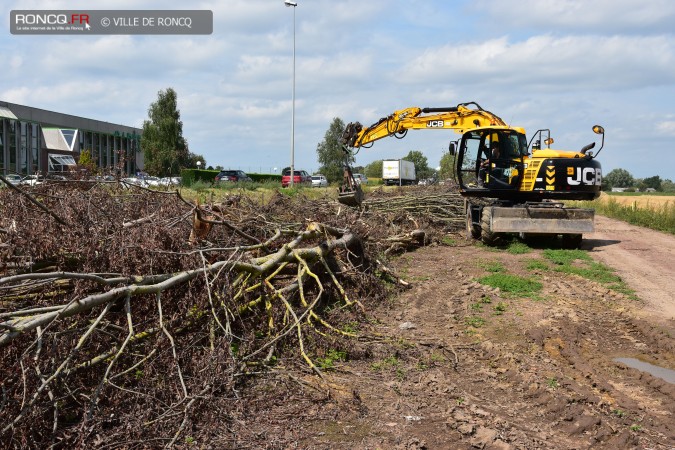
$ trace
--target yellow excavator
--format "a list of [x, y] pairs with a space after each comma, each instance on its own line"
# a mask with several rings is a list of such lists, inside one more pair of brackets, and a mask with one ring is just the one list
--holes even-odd
[[[596, 143], [592, 143], [577, 151], [554, 150], [549, 147], [553, 142], [547, 129], [538, 130], [528, 142], [524, 128], [508, 125], [499, 117], [474, 102], [441, 108], [423, 108], [413, 107], [399, 110], [366, 128], [356, 121], [347, 125], [340, 140], [347, 155], [372, 145], [375, 141], [388, 136], [403, 138], [410, 129], [448, 129], [460, 134], [462, 138], [450, 142], [449, 151], [455, 157], [454, 174], [465, 203], [467, 233], [474, 238], [480, 238], [487, 244], [495, 244], [503, 233], [536, 234], [560, 234], [565, 247], [576, 248], [581, 244], [582, 234], [593, 231], [593, 209], [566, 208], [561, 200], [593, 200], [600, 195], [602, 176], [601, 166], [592, 151]], [[363, 200], [363, 193], [351, 174], [351, 169], [347, 163], [338, 198], [341, 203], [352, 206], [360, 206]], [[602, 136], [601, 151], [604, 144], [604, 128], [596, 124], [592, 131]]]

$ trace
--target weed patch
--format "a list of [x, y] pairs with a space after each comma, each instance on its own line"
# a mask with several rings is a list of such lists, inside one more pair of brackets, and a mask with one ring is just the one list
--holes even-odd
[[477, 316], [470, 316], [472, 317], [467, 317], [465, 320], [466, 324], [470, 326], [475, 328], [479, 328], [483, 326], [485, 323], [485, 319], [482, 318]]
[[604, 264], [593, 261], [586, 251], [582, 250], [569, 250], [549, 249], [544, 251], [544, 257], [548, 259], [555, 264], [554, 271], [564, 273], [573, 274], [603, 284], [608, 288], [634, 298], [635, 294], [621, 279], [613, 270]]
[[534, 259], [527, 261], [525, 264], [525, 268], [529, 271], [540, 270], [545, 271], [550, 269], [550, 267], [548, 263], [539, 259]]
[[511, 254], [523, 254], [530, 253], [532, 250], [528, 245], [522, 242], [517, 241], [513, 241], [509, 243], [510, 244], [506, 247], [506, 251]]
[[535, 297], [541, 291], [543, 286], [542, 283], [532, 279], [504, 273], [495, 273], [487, 276], [482, 277], [477, 280], [480, 284], [487, 285], [495, 288], [499, 288], [503, 293], [524, 297]]
[[506, 311], [507, 307], [507, 306], [504, 302], [500, 302], [495, 305], [494, 308], [494, 315], [501, 315]]
[[377, 372], [383, 370], [387, 368], [397, 367], [400, 363], [400, 362], [396, 356], [390, 356], [381, 361], [371, 364], [371, 369]]
[[325, 357], [316, 359], [317, 364], [320, 369], [326, 370], [333, 369], [336, 361], [346, 361], [346, 352], [333, 349], [330, 349], [327, 353]]
[[451, 246], [455, 246], [456, 244], [456, 240], [448, 236], [443, 236], [441, 239], [441, 243], [444, 245]]
[[486, 271], [495, 273], [502, 272], [506, 272], [506, 269], [502, 262], [496, 261], [479, 261], [478, 266], [486, 270]]

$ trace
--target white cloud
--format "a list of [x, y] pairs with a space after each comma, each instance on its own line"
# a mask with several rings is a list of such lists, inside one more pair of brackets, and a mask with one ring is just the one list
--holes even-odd
[[665, 121], [662, 121], [656, 124], [656, 129], [659, 133], [669, 137], [675, 137], [675, 120], [669, 120]]
[[[370, 124], [397, 109], [412, 106], [449, 106], [474, 100], [514, 125], [522, 125], [530, 131], [549, 127], [561, 148], [579, 148], [596, 138], [589, 129], [596, 122], [607, 128], [606, 148], [600, 158], [607, 169], [628, 161], [634, 176], [652, 176], [656, 170], [647, 157], [635, 160], [634, 153], [645, 151], [645, 134], [649, 136], [649, 148], [668, 146], [674, 132], [675, 65], [674, 2], [663, 0], [573, 0], [472, 0], [411, 2], [407, 0], [299, 0], [295, 11], [283, 6], [283, 0], [201, 0], [186, 7], [214, 11], [214, 33], [207, 36], [95, 36], [79, 39], [63, 36], [12, 36], [6, 27], [0, 38], [0, 52], [6, 64], [0, 75], [0, 100], [140, 127], [158, 91], [172, 86], [177, 92], [185, 133], [192, 151], [203, 154], [209, 164], [248, 167], [263, 161], [278, 167], [286, 167], [290, 145], [293, 12], [296, 18], [296, 163], [307, 170], [317, 167], [315, 149], [334, 117]], [[435, 166], [453, 133], [412, 131], [404, 140], [386, 139], [359, 153], [357, 163], [365, 165], [376, 158], [403, 156], [412, 149], [421, 149]], [[83, 0], [14, 0], [0, 5], [0, 12], [7, 17], [10, 9], [85, 9], [93, 7]], [[184, 1], [170, 0], [160, 3], [143, 0], [100, 0], [95, 9], [185, 9]], [[675, 178], [675, 163], [659, 167], [663, 178]]]
[[400, 79], [416, 83], [423, 81], [438, 82], [444, 79], [463, 84], [484, 84], [500, 86], [518, 84], [540, 89], [567, 90], [572, 82], [575, 89], [589, 89], [612, 90], [668, 84], [675, 82], [675, 40], [666, 36], [636, 37], [610, 36], [568, 36], [559, 38], [549, 35], [535, 36], [523, 41], [512, 42], [506, 37], [479, 42], [444, 46], [425, 50], [423, 54], [409, 62], [401, 73]]
[[525, 27], [548, 31], [561, 30], [583, 30], [587, 32], [623, 33], [639, 31], [660, 33], [672, 30], [672, 23], [675, 18], [675, 3], [669, 0], [594, 0], [590, 3], [586, 0], [477, 0], [469, 4], [472, 11], [492, 16], [493, 23], [506, 28]]

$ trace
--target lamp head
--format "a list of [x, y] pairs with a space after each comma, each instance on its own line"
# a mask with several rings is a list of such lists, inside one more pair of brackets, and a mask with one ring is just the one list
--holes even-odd
[[297, 6], [297, 2], [294, 2], [289, 0], [285, 0], [284, 3], [287, 7], [295, 7]]

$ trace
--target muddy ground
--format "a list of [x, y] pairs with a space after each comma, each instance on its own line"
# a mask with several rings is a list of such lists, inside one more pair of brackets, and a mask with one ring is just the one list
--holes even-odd
[[[286, 393], [284, 401], [270, 402], [262, 415], [232, 417], [231, 428], [210, 444], [243, 447], [342, 449], [470, 449], [675, 448], [675, 384], [623, 365], [614, 358], [637, 358], [664, 368], [675, 369], [675, 322], [672, 309], [674, 272], [672, 261], [675, 238], [633, 227], [608, 219], [598, 218], [597, 232], [583, 243], [590, 255], [615, 267], [634, 294], [576, 275], [556, 271], [556, 265], [546, 258], [541, 247], [523, 255], [487, 248], [456, 235], [450, 245], [430, 246], [402, 256], [395, 261], [395, 270], [413, 286], [384, 305], [368, 305], [369, 324], [360, 329], [361, 339], [346, 343], [346, 361], [336, 361], [332, 370], [325, 369], [323, 381], [310, 374], [290, 377], [285, 383], [273, 378], [260, 386], [260, 392]], [[512, 295], [476, 281], [501, 267], [509, 274], [533, 278], [544, 284], [539, 294], [530, 296]], [[642, 277], [658, 268], [660, 275], [646, 289]], [[650, 298], [654, 282], [661, 293], [658, 299]], [[632, 271], [632, 258], [646, 271]], [[264, 401], [261, 396], [253, 395], [252, 401]]]

